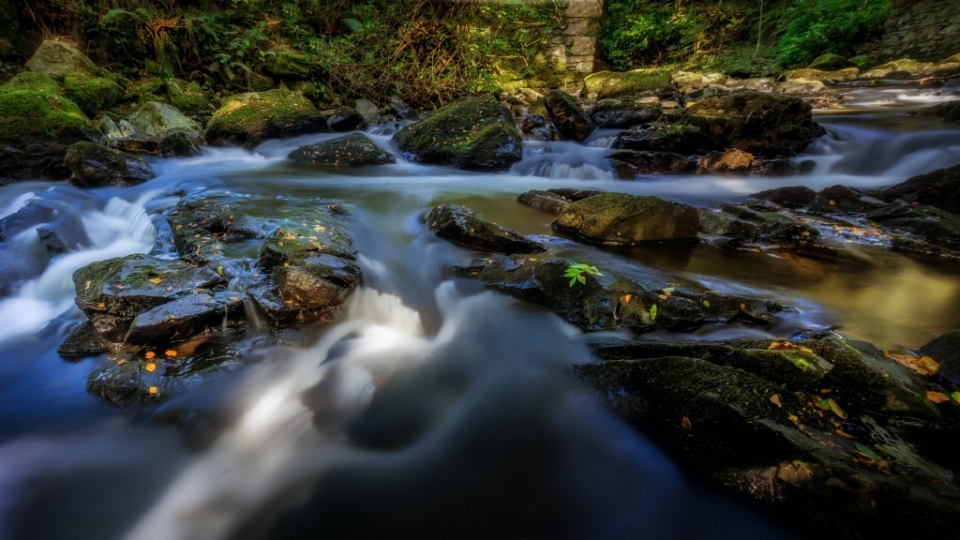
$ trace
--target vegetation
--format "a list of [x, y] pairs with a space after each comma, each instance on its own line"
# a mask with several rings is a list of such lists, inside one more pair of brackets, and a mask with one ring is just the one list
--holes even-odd
[[852, 46], [877, 38], [891, 10], [890, 0], [775, 0], [764, 2], [740, 0], [687, 2], [671, 0], [607, 0], [608, 17], [599, 40], [606, 59], [615, 69], [624, 70], [667, 63], [694, 64], [713, 69], [753, 72], [802, 66], [824, 53], [831, 52], [852, 56]]
[[564, 277], [570, 277], [569, 287], [573, 287], [578, 282], [582, 284], [586, 284], [586, 275], [599, 276], [604, 275], [599, 271], [597, 267], [581, 263], [571, 263], [564, 272]]

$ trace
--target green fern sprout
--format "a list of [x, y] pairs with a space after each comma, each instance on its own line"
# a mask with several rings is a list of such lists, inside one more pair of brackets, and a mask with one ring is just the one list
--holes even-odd
[[598, 267], [577, 263], [573, 263], [567, 267], [564, 276], [571, 278], [568, 286], [573, 287], [578, 281], [582, 284], [586, 284], [586, 275], [600, 276], [604, 275], [596, 268]]

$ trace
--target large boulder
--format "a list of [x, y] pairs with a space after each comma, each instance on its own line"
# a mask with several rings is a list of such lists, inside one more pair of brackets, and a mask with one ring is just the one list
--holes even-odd
[[344, 106], [333, 110], [327, 118], [327, 122], [331, 130], [335, 132], [342, 132], [363, 129], [367, 127], [367, 123], [363, 115], [353, 108]]
[[241, 293], [225, 291], [214, 295], [208, 292], [184, 296], [141, 313], [134, 319], [124, 340], [129, 343], [142, 345], [171, 343], [188, 339], [215, 328], [222, 327], [228, 320], [241, 318], [243, 314]]
[[568, 205], [553, 223], [554, 228], [560, 231], [569, 232], [591, 241], [610, 244], [631, 244], [635, 242], [696, 239], [699, 226], [699, 217], [696, 209], [653, 196], [639, 196], [621, 193], [603, 193]]
[[811, 62], [808, 68], [826, 71], [832, 71], [841, 70], [847, 68], [857, 67], [857, 65], [841, 55], [834, 53], [826, 53], [819, 56]]
[[112, 79], [104, 77], [97, 77], [85, 71], [75, 71], [65, 74], [63, 84], [66, 96], [79, 106], [84, 113], [90, 117], [94, 117], [99, 112], [113, 107], [124, 95], [124, 89]]
[[517, 199], [520, 203], [551, 214], [558, 215], [571, 203], [605, 192], [604, 190], [598, 190], [563, 188], [555, 188], [544, 191], [542, 190], [532, 190], [519, 195]]
[[184, 114], [191, 116], [207, 115], [213, 112], [213, 107], [209, 97], [197, 83], [174, 78], [166, 81], [165, 86], [169, 103]]
[[658, 103], [648, 103], [634, 104], [610, 99], [598, 102], [589, 112], [590, 118], [597, 128], [612, 128], [625, 129], [638, 125], [657, 121], [662, 115], [662, 109]]
[[73, 172], [69, 182], [79, 187], [90, 188], [110, 186], [132, 186], [148, 181], [154, 177], [151, 166], [139, 158], [129, 154], [114, 151], [102, 145], [90, 142], [79, 142], [70, 146], [65, 157], [65, 165]]
[[199, 155], [203, 138], [200, 126], [197, 122], [186, 116], [174, 107], [165, 103], [152, 101], [142, 104], [127, 120], [136, 130], [135, 134], [122, 138], [110, 140], [108, 146], [116, 147], [130, 152], [182, 156]]
[[0, 88], [0, 162], [4, 163], [0, 175], [16, 179], [29, 178], [46, 178], [59, 179], [68, 177], [71, 171], [62, 164], [68, 147], [75, 142], [86, 140], [96, 140], [100, 135], [77, 105], [60, 94], [59, 86], [49, 77], [32, 74], [16, 77]]
[[585, 77], [584, 82], [587, 94], [596, 94], [596, 99], [601, 99], [635, 95], [663, 95], [672, 93], [674, 89], [668, 72], [654, 69], [625, 72], [618, 72], [604, 71], [591, 74]]
[[921, 76], [930, 73], [936, 68], [936, 64], [919, 62], [911, 59], [896, 59], [872, 68], [861, 75], [861, 78], [871, 79], [874, 78], [908, 78]]
[[932, 206], [954, 214], [960, 215], [960, 165], [938, 170], [911, 178], [902, 183], [889, 188], [879, 193], [880, 198], [889, 201], [899, 199], [909, 203], [917, 203]]
[[[195, 198], [189, 197], [180, 201], [175, 209], [168, 214], [167, 219], [171, 232], [173, 245], [181, 258], [192, 263], [217, 269], [229, 276], [230, 270], [229, 259], [239, 259], [245, 255], [243, 245], [247, 240], [264, 239], [280, 225], [278, 221], [251, 217], [237, 199], [225, 196], [221, 197]], [[238, 252], [233, 254], [235, 244]]]
[[584, 140], [593, 132], [596, 127], [591, 119], [583, 110], [573, 97], [559, 90], [552, 90], [544, 97], [544, 104], [557, 130], [563, 137], [580, 142]]
[[790, 157], [799, 153], [812, 141], [825, 134], [825, 130], [813, 120], [811, 105], [798, 98], [752, 91], [745, 91], [705, 99], [684, 109], [683, 119], [714, 141], [715, 149], [736, 148], [762, 158]]
[[45, 40], [26, 63], [25, 67], [30, 71], [48, 76], [61, 82], [68, 73], [80, 71], [96, 76], [99, 72], [97, 66], [84, 54], [68, 43], [54, 40]]
[[462, 99], [439, 109], [423, 120], [399, 130], [394, 138], [405, 157], [411, 161], [441, 165], [450, 165], [461, 169], [481, 171], [498, 171], [507, 169], [522, 158], [521, 138], [508, 109], [491, 96]]
[[299, 164], [357, 167], [395, 163], [395, 159], [388, 153], [376, 145], [360, 132], [336, 139], [301, 147], [289, 154], [288, 158]]
[[215, 146], [235, 145], [251, 148], [268, 139], [285, 138], [312, 133], [330, 131], [324, 118], [312, 103], [299, 93], [287, 90], [276, 89], [263, 92], [253, 92], [228, 97], [213, 115], [207, 127], [206, 136], [208, 143]]
[[77, 270], [73, 276], [77, 306], [89, 317], [97, 331], [104, 338], [113, 342], [124, 342], [132, 324], [138, 316], [156, 307], [205, 290], [212, 290], [226, 285], [225, 278], [211, 269], [199, 268], [178, 260], [171, 261], [138, 254], [93, 263]]
[[475, 212], [465, 207], [447, 204], [433, 207], [426, 217], [428, 227], [438, 236], [459, 244], [475, 249], [511, 254], [539, 253], [545, 250], [542, 245], [527, 238], [518, 232], [480, 218]]

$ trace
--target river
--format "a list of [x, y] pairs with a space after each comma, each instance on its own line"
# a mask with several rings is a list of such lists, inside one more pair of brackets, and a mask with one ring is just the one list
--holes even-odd
[[[663, 452], [608, 411], [602, 403], [566, 375], [566, 366], [591, 361], [584, 334], [548, 313], [452, 277], [451, 266], [468, 258], [471, 252], [434, 237], [420, 218], [435, 203], [462, 203], [491, 220], [546, 241], [554, 253], [608, 270], [656, 275], [727, 292], [774, 299], [793, 309], [770, 329], [710, 326], [683, 338], [787, 337], [804, 329], [827, 329], [889, 349], [917, 348], [938, 333], [960, 327], [960, 264], [851, 243], [847, 263], [807, 258], [780, 251], [726, 251], [706, 244], [605, 249], [552, 235], [551, 216], [515, 202], [526, 190], [576, 186], [658, 196], [706, 208], [743, 200], [750, 193], [785, 185], [875, 187], [894, 185], [912, 176], [960, 163], [960, 127], [905, 114], [921, 105], [960, 97], [945, 90], [876, 88], [850, 90], [846, 109], [817, 114], [829, 134], [812, 145], [805, 156], [817, 162], [813, 174], [786, 178], [683, 176], [615, 180], [603, 160], [614, 131], [596, 134], [584, 144], [526, 142], [523, 161], [504, 174], [480, 174], [408, 163], [337, 172], [295, 165], [284, 158], [294, 148], [340, 135], [315, 135], [264, 143], [254, 151], [209, 148], [198, 158], [152, 161], [157, 178], [136, 187], [83, 191], [63, 183], [33, 181], [0, 186], [0, 217], [11, 215], [32, 199], [48, 201], [86, 233], [88, 247], [50, 258], [32, 227], [0, 245], [5, 296], [0, 297], [0, 538], [178, 538], [182, 539], [313, 537], [722, 538], [791, 537], [788, 531], [727, 496], [686, 476]], [[185, 195], [212, 194], [255, 200], [262, 216], [309, 213], [319, 199], [341, 199], [348, 206], [365, 285], [352, 296], [341, 320], [322, 331], [296, 334], [301, 347], [266, 345], [263, 329], [252, 323], [246, 335], [199, 346], [196, 355], [230, 355], [230, 365], [161, 405], [116, 407], [86, 393], [86, 377], [106, 355], [69, 363], [57, 356], [56, 347], [83, 316], [73, 303], [72, 271], [91, 262], [152, 249], [165, 214]], [[389, 127], [368, 133], [375, 143], [396, 154]], [[652, 334], [644, 339], [672, 339], [676, 336]]]

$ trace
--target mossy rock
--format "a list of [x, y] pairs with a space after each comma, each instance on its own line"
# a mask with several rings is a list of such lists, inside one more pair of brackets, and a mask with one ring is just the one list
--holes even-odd
[[591, 241], [612, 244], [631, 244], [635, 242], [696, 239], [699, 228], [699, 216], [695, 208], [651, 196], [639, 196], [621, 193], [603, 193], [568, 205], [553, 223], [555, 229], [576, 234]]
[[462, 99], [439, 109], [425, 119], [404, 128], [397, 133], [394, 138], [404, 156], [409, 160], [422, 163], [453, 166], [461, 169], [480, 171], [499, 171], [507, 169], [522, 158], [522, 141], [511, 114], [501, 103], [491, 96]]
[[63, 90], [58, 82], [49, 76], [28, 71], [24, 71], [13, 77], [0, 87], [0, 92], [16, 90], [30, 90], [42, 95], [46, 95], [63, 96]]
[[284, 48], [279, 48], [271, 51], [265, 64], [266, 70], [271, 74], [279, 78], [306, 80], [310, 78], [311, 66], [311, 59], [309, 55], [296, 51]]
[[110, 186], [131, 186], [145, 182], [153, 178], [151, 166], [139, 158], [125, 153], [113, 151], [102, 145], [91, 142], [81, 141], [70, 146], [66, 154], [64, 163], [73, 172], [70, 183], [78, 187], [91, 188]]
[[210, 99], [200, 86], [196, 83], [179, 79], [171, 79], [166, 82], [166, 89], [170, 104], [188, 116], [197, 116], [206, 115], [212, 113], [213, 107]]
[[670, 123], [659, 121], [645, 126], [641, 129], [634, 129], [621, 133], [613, 143], [613, 148], [625, 150], [660, 153], [665, 152], [685, 155], [700, 154], [717, 149], [721, 143], [717, 138], [708, 136], [699, 127], [681, 122]]
[[821, 55], [810, 63], [809, 68], [825, 71], [835, 71], [853, 67], [857, 67], [857, 65], [841, 55], [834, 53], [826, 53]]
[[44, 40], [31, 58], [26, 62], [25, 67], [32, 72], [46, 75], [58, 81], [63, 81], [66, 75], [71, 72], [82, 71], [94, 76], [99, 75], [99, 69], [87, 56], [68, 43], [54, 40]]
[[5, 166], [0, 174], [13, 178], [66, 178], [70, 174], [63, 161], [68, 146], [77, 141], [98, 139], [99, 134], [90, 121], [73, 102], [62, 96], [52, 93], [52, 87], [44, 84], [40, 91], [4, 87], [0, 87], [0, 160]]
[[862, 74], [861, 78], [879, 78], [890, 77], [905, 78], [921, 76], [931, 72], [936, 68], [935, 64], [919, 62], [911, 59], [897, 59], [872, 68]]
[[563, 137], [580, 142], [584, 141], [596, 128], [592, 120], [583, 110], [573, 97], [559, 90], [551, 90], [544, 98], [544, 104], [557, 130]]
[[251, 148], [268, 139], [291, 137], [304, 134], [329, 131], [326, 121], [313, 104], [300, 93], [277, 89], [263, 92], [253, 92], [228, 97], [213, 115], [208, 125], [206, 135], [208, 142], [215, 146], [236, 145]]
[[388, 153], [376, 145], [362, 133], [355, 133], [344, 137], [301, 147], [291, 153], [288, 157], [296, 163], [309, 165], [359, 167], [395, 163], [395, 159]]
[[99, 112], [113, 107], [124, 95], [124, 90], [114, 81], [105, 77], [98, 77], [82, 71], [73, 71], [64, 76], [64, 89], [66, 96], [76, 103], [87, 116], [94, 117]]
[[668, 72], [655, 69], [624, 72], [618, 72], [604, 71], [591, 74], [585, 77], [584, 84], [588, 94], [597, 93], [597, 99], [602, 99], [641, 94], [659, 95], [672, 93], [674, 89]]
[[124, 100], [128, 102], [134, 102], [139, 105], [149, 102], [161, 102], [166, 103], [170, 100], [167, 95], [167, 82], [158, 77], [148, 77], [133, 82], [127, 85]]
[[147, 102], [129, 117], [128, 121], [138, 130], [139, 134], [156, 141], [161, 141], [173, 133], [185, 133], [198, 144], [202, 139], [200, 127], [198, 123], [183, 114], [173, 106], [158, 102]]

